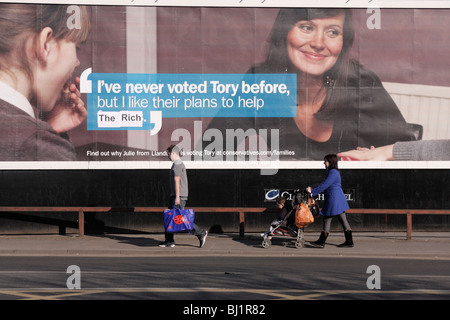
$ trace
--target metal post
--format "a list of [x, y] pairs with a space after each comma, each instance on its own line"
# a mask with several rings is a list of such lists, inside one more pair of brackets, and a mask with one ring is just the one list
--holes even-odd
[[240, 237], [244, 237], [245, 231], [245, 213], [243, 211], [239, 211], [239, 229]]
[[84, 231], [84, 213], [83, 209], [80, 208], [78, 214], [79, 233], [79, 237], [84, 236], [85, 232]]
[[411, 240], [412, 238], [412, 215], [408, 210], [406, 214], [407, 220], [407, 240]]

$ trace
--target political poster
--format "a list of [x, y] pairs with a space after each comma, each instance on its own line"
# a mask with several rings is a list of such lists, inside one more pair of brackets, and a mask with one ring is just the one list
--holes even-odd
[[448, 168], [450, 163], [450, 42], [450, 7], [446, 1], [390, 1], [325, 1], [296, 5], [294, 1], [268, 2], [218, 1], [212, 5], [205, 2], [121, 1], [37, 4], [30, 2], [0, 2], [0, 166], [4, 169], [166, 168], [169, 162], [166, 150], [169, 145], [178, 145], [188, 166], [201, 169], [230, 168], [269, 169], [290, 168], [322, 168], [325, 154], [337, 154], [347, 168]]

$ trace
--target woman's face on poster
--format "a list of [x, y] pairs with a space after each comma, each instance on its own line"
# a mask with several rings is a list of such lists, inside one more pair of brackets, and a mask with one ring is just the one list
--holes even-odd
[[288, 56], [291, 62], [296, 69], [303, 73], [315, 76], [321, 76], [333, 67], [338, 59], [343, 47], [343, 35], [345, 16], [343, 14], [333, 17], [308, 20], [299, 20], [287, 34], [287, 50]]

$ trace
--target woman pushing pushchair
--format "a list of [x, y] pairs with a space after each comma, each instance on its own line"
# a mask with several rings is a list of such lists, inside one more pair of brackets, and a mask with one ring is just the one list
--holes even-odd
[[307, 192], [311, 193], [314, 197], [323, 192], [325, 193], [325, 203], [320, 213], [323, 218], [323, 229], [318, 240], [314, 242], [310, 243], [316, 247], [323, 248], [330, 231], [331, 221], [334, 216], [336, 215], [344, 230], [345, 242], [337, 246], [340, 247], [353, 247], [352, 230], [347, 220], [345, 211], [349, 209], [348, 204], [341, 186], [341, 178], [338, 167], [338, 157], [334, 154], [329, 154], [324, 157], [324, 164], [327, 171], [327, 175], [324, 181], [318, 186], [314, 188], [308, 187], [306, 188]]
[[[303, 247], [303, 228], [305, 225], [299, 224], [296, 220], [301, 205], [306, 203], [312, 215], [320, 214], [323, 218], [323, 229], [318, 240], [310, 243], [316, 247], [323, 248], [330, 231], [332, 217], [336, 216], [344, 229], [345, 241], [337, 247], [353, 247], [352, 231], [346, 217], [345, 210], [350, 209], [341, 186], [341, 179], [337, 163], [339, 158], [334, 154], [325, 155], [324, 162], [327, 173], [325, 180], [318, 186], [314, 188], [308, 187], [306, 189], [307, 193], [296, 190], [292, 201], [289, 201], [284, 197], [277, 199], [277, 205], [281, 210], [278, 219], [272, 221], [268, 230], [262, 235], [264, 239], [262, 245], [265, 248], [270, 247], [272, 236], [277, 235], [288, 235], [297, 237], [296, 247]], [[315, 196], [323, 192], [325, 193], [325, 202], [321, 211], [314, 200]]]

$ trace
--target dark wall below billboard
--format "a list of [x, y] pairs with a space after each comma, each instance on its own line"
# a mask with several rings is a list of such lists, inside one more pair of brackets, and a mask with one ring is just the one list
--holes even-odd
[[[0, 171], [1, 182], [0, 189], [0, 206], [110, 206], [120, 208], [147, 206], [166, 207], [168, 200], [168, 170], [50, 170], [44, 171], [24, 170], [22, 171]], [[372, 170], [341, 170], [343, 190], [350, 190], [351, 196], [349, 203], [351, 208], [428, 209], [450, 209], [450, 170], [414, 170], [406, 169], [396, 170], [374, 169]], [[281, 170], [275, 175], [261, 176], [259, 170], [192, 170], [188, 170], [190, 190], [188, 207], [275, 207], [274, 203], [265, 201], [265, 192], [269, 189], [289, 190], [319, 184], [325, 176], [325, 170]], [[103, 233], [163, 232], [162, 214], [114, 212], [116, 213], [86, 214], [86, 232]], [[66, 226], [76, 228], [76, 215], [53, 213], [38, 214], [0, 213], [0, 234], [35, 233], [58, 233], [57, 221], [67, 221]], [[379, 215], [361, 215], [351, 214], [349, 219], [354, 231], [403, 231], [406, 227], [406, 220], [405, 216]], [[197, 222], [206, 228], [226, 232], [238, 232], [239, 219], [235, 213], [219, 214], [202, 213], [197, 215]], [[450, 220], [448, 216], [413, 216], [414, 230], [431, 230], [448, 231], [450, 227]], [[263, 231], [276, 216], [272, 214], [247, 214], [246, 231], [253, 232]], [[321, 230], [320, 219], [307, 230]], [[339, 229], [337, 222], [333, 227]]]

